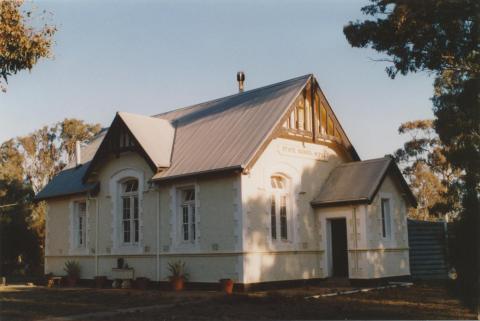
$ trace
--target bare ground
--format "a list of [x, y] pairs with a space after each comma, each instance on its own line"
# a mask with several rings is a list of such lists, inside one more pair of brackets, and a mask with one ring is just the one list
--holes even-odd
[[144, 321], [157, 320], [249, 320], [368, 319], [475, 319], [475, 315], [448, 294], [443, 286], [428, 284], [421, 284], [406, 288], [395, 288], [362, 293], [315, 299], [305, 299], [305, 297], [320, 293], [325, 293], [325, 288], [310, 287], [268, 292], [257, 292], [227, 296], [217, 292], [186, 291], [181, 293], [154, 290], [144, 291], [135, 290], [51, 289], [42, 287], [26, 288], [5, 288], [0, 291], [0, 320], [33, 320], [56, 316], [68, 315], [132, 307], [175, 303], [170, 307], [153, 311], [138, 312], [101, 318], [96, 320], [123, 320], [127, 321], [140, 320]]

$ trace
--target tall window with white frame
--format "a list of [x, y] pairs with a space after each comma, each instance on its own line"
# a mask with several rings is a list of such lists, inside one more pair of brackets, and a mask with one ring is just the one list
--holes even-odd
[[287, 241], [289, 236], [288, 233], [288, 197], [287, 182], [283, 177], [279, 176], [271, 176], [271, 188], [272, 192], [271, 197], [271, 214], [270, 212], [271, 220], [271, 237], [273, 241], [282, 240]]
[[382, 237], [387, 239], [391, 237], [391, 217], [390, 200], [387, 198], [382, 198], [381, 201], [381, 212], [382, 232]]
[[78, 201], [80, 202], [75, 202], [75, 215], [74, 219], [75, 235], [76, 246], [79, 248], [85, 248], [86, 244], [86, 202], [84, 201]]
[[129, 179], [121, 184], [121, 188], [122, 222], [122, 239], [124, 244], [137, 244], [139, 241], [139, 212], [138, 189], [138, 180], [134, 179]]
[[185, 188], [180, 191], [181, 201], [180, 208], [181, 218], [181, 238], [183, 242], [195, 243], [197, 231], [196, 230], [196, 219], [195, 196], [195, 188]]

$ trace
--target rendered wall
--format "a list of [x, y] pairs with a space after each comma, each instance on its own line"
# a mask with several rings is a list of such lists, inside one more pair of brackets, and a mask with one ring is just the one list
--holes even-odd
[[[243, 214], [241, 224], [243, 228], [243, 239], [242, 250], [246, 253], [243, 262], [243, 283], [249, 283], [298, 279], [321, 278], [325, 277], [323, 235], [320, 231], [320, 227], [318, 219], [310, 205], [310, 201], [316, 196], [331, 170], [343, 160], [339, 157], [334, 149], [325, 146], [278, 138], [271, 142], [252, 168], [248, 175], [242, 175], [241, 182]], [[291, 238], [288, 242], [271, 240], [270, 219], [270, 177], [277, 174], [287, 177], [290, 186], [289, 213], [291, 220], [289, 233]]]
[[[153, 173], [144, 160], [138, 154], [128, 153], [116, 158], [110, 158], [99, 170], [100, 192], [95, 198], [87, 200], [87, 240], [86, 249], [80, 253], [70, 246], [70, 217], [73, 200], [85, 200], [85, 196], [78, 196], [48, 201], [45, 271], [64, 276], [63, 268], [65, 261], [75, 259], [81, 264], [81, 278], [92, 278], [96, 275], [105, 275], [112, 279], [112, 268], [116, 266], [117, 258], [122, 257], [129, 266], [134, 268], [136, 277], [147, 277], [153, 280], [166, 280], [168, 273], [168, 263], [180, 259], [185, 262], [192, 282], [216, 282], [221, 278], [228, 277], [238, 279], [238, 260], [239, 254], [235, 252], [238, 236], [235, 232], [235, 222], [240, 201], [239, 175], [221, 176], [210, 178], [181, 181], [149, 187], [148, 181]], [[128, 168], [143, 173], [143, 200], [140, 207], [140, 245], [133, 249], [116, 246], [112, 236], [114, 230], [113, 221], [115, 196], [111, 192], [111, 178]], [[198, 240], [197, 245], [190, 249], [177, 247], [172, 230], [175, 224], [173, 218], [177, 211], [174, 196], [175, 186], [196, 185]], [[160, 227], [157, 241], [157, 214]], [[97, 209], [99, 223], [96, 227]], [[95, 238], [98, 233], [98, 244]]]
[[[391, 176], [387, 175], [371, 205], [368, 206], [367, 230], [368, 236], [368, 247], [372, 249], [376, 249], [365, 254], [365, 259], [368, 263], [369, 268], [367, 277], [372, 278], [405, 275], [410, 275], [409, 264], [408, 237], [407, 216], [406, 203], [402, 196], [400, 188]], [[392, 235], [391, 239], [382, 239], [381, 214], [381, 197], [388, 197], [391, 201]]]
[[[388, 174], [372, 203], [368, 205], [362, 205], [326, 208], [320, 208], [316, 210], [320, 218], [322, 234], [326, 236], [324, 244], [326, 252], [323, 268], [327, 271], [328, 277], [332, 273], [330, 260], [330, 243], [328, 232], [328, 220], [335, 218], [346, 218], [347, 228], [347, 240], [349, 253], [348, 257], [349, 271], [349, 278], [358, 279], [367, 279], [388, 277], [409, 275], [408, 233], [407, 228], [407, 213], [404, 201], [401, 196], [401, 191], [396, 185], [393, 179]], [[391, 199], [392, 229], [392, 239], [386, 239], [382, 238], [381, 212], [380, 203], [383, 196]]]

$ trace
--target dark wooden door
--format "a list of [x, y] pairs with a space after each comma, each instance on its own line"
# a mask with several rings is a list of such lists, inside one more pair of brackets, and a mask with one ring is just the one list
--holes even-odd
[[331, 222], [331, 229], [332, 251], [333, 276], [338, 277], [348, 277], [348, 251], [347, 242], [346, 219], [332, 219]]

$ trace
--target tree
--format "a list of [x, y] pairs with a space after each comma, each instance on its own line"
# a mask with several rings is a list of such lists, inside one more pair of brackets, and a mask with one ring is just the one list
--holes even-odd
[[32, 267], [37, 266], [42, 256], [45, 232], [45, 220], [46, 206], [44, 202], [34, 203], [34, 195], [40, 191], [73, 157], [75, 142], [78, 140], [87, 142], [95, 136], [101, 129], [100, 125], [86, 124], [83, 120], [71, 119], [66, 119], [51, 126], [46, 126], [28, 135], [4, 142], [0, 147], [0, 230], [1, 234], [0, 243], [0, 261], [5, 272], [11, 272], [18, 268], [17, 260], [19, 256], [24, 258], [24, 262]]
[[455, 226], [457, 237], [455, 264], [458, 272], [458, 283], [464, 297], [468, 302], [477, 304], [480, 313], [480, 272], [480, 217], [479, 195], [480, 189], [480, 110], [479, 95], [480, 55], [478, 26], [479, 22], [480, 2], [476, 0], [464, 0], [460, 1], [442, 0], [409, 1], [404, 0], [371, 0], [370, 4], [361, 9], [363, 13], [376, 19], [352, 22], [344, 27], [344, 34], [351, 45], [355, 47], [369, 47], [388, 56], [384, 61], [391, 63], [387, 68], [387, 74], [393, 79], [398, 73], [405, 75], [410, 72], [425, 71], [435, 76], [433, 101], [434, 127], [446, 149], [446, 158], [454, 168], [462, 171], [462, 208]]
[[410, 135], [410, 140], [405, 143], [403, 148], [398, 149], [395, 153], [395, 157], [408, 181], [418, 201], [418, 207], [409, 209], [409, 216], [416, 219], [429, 220], [447, 217], [454, 218], [460, 210], [458, 184], [461, 184], [460, 171], [452, 168], [446, 157], [447, 150], [433, 129], [433, 120], [417, 120], [401, 124], [398, 130], [400, 134], [406, 134]]
[[[22, 16], [21, 7], [24, 0], [5, 0], [0, 2], [0, 87], [2, 91], [6, 91], [5, 83], [8, 83], [8, 78], [20, 71], [26, 69], [31, 70], [40, 58], [50, 57], [53, 39], [57, 27], [45, 24], [41, 29], [37, 30], [28, 25], [32, 16], [32, 11], [23, 12], [26, 17]], [[44, 16], [47, 13], [43, 11]]]

